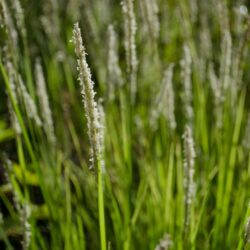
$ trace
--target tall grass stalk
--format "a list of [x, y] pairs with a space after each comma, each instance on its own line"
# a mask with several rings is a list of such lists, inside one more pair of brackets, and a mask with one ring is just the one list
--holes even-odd
[[106, 243], [105, 220], [104, 204], [103, 187], [103, 171], [101, 161], [102, 163], [102, 140], [100, 119], [100, 111], [98, 111], [97, 104], [95, 101], [94, 83], [91, 79], [91, 73], [88, 65], [86, 59], [86, 53], [82, 41], [81, 31], [78, 23], [75, 23], [73, 31], [73, 42], [75, 46], [75, 52], [78, 59], [77, 62], [78, 66], [79, 78], [80, 84], [82, 88], [82, 92], [83, 102], [86, 114], [88, 129], [88, 133], [91, 149], [91, 164], [97, 174], [98, 182], [98, 202], [99, 220], [101, 247], [102, 250], [106, 250], [107, 245]]

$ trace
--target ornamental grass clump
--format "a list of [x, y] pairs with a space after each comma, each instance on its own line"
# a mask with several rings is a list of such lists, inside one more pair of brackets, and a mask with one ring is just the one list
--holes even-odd
[[[246, 0], [238, 1], [198, 1], [122, 0], [118, 1], [64, 0], [37, 1], [11, 0], [0, 0], [0, 223], [0, 249], [105, 250], [147, 250], [198, 249], [225, 250], [230, 249], [245, 250], [250, 247], [250, 222], [244, 227], [250, 214], [250, 208], [246, 209], [250, 195], [250, 104], [249, 100], [250, 64], [249, 46], [250, 28], [249, 5]], [[6, 170], [3, 152], [11, 162], [9, 182], [4, 175]], [[73, 44], [69, 43], [73, 31]], [[80, 20], [73, 28], [74, 20]]]

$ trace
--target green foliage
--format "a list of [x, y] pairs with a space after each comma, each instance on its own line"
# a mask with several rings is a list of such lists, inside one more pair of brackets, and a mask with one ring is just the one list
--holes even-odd
[[[220, 0], [202, 1], [192, 0], [170, 1], [133, 1], [137, 29], [135, 37], [138, 68], [136, 75], [137, 89], [135, 100], [131, 101], [131, 76], [127, 70], [124, 19], [120, 2], [113, 0], [92, 1], [88, 0], [21, 1], [23, 13], [14, 5], [19, 1], [0, 0], [0, 186], [0, 216], [0, 249], [51, 249], [55, 250], [88, 249], [160, 249], [158, 245], [170, 240], [172, 244], [162, 249], [248, 249], [245, 225], [250, 214], [248, 206], [250, 194], [250, 163], [249, 68], [250, 62], [248, 52], [250, 32], [250, 19], [244, 2]], [[88, 129], [79, 86], [74, 46], [71, 42], [73, 25], [78, 20], [80, 25], [88, 63], [95, 83], [96, 99], [102, 98], [105, 115], [104, 175], [96, 174], [89, 170], [90, 145], [87, 133]], [[36, 123], [20, 92], [20, 75], [41, 119], [44, 107], [40, 105], [35, 64], [39, 58], [43, 69], [56, 139], [54, 143], [49, 140], [44, 122], [41, 127]], [[196, 152], [194, 180], [197, 189], [191, 204], [189, 231], [185, 229], [186, 198], [184, 162], [187, 157], [184, 153], [183, 133], [186, 125], [191, 128]], [[173, 63], [174, 112], [176, 127], [171, 127], [169, 119], [165, 114], [170, 108], [169, 95], [161, 93], [165, 70]], [[121, 81], [112, 81], [109, 62], [110, 51], [108, 29], [111, 23], [117, 36], [115, 55], [119, 61], [117, 67], [121, 69]], [[114, 98], [110, 98], [110, 84], [122, 82], [113, 86]], [[159, 33], [151, 31], [159, 19]], [[104, 211], [99, 210], [98, 200], [104, 203]], [[184, 92], [190, 80], [190, 92]], [[20, 127], [21, 132], [15, 129], [15, 121]], [[188, 67], [188, 56], [185, 52], [189, 53], [191, 62]], [[157, 3], [158, 9], [154, 9], [153, 2]], [[190, 107], [192, 115], [186, 114]]]

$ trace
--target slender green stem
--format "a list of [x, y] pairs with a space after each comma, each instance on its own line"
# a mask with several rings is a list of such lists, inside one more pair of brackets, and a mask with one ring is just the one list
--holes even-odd
[[103, 178], [101, 166], [100, 161], [99, 159], [98, 164], [98, 202], [99, 220], [100, 237], [101, 243], [101, 250], [106, 250], [106, 245], [107, 247], [106, 241], [106, 237], [105, 218], [104, 204], [103, 185]]

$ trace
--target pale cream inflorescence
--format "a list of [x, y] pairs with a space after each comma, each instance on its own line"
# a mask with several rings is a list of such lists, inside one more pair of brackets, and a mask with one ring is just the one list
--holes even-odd
[[17, 26], [21, 33], [24, 38], [26, 38], [26, 31], [25, 26], [24, 15], [23, 10], [21, 4], [19, 0], [13, 0], [13, 8], [15, 12], [15, 15]]
[[194, 113], [193, 115], [192, 98], [193, 98], [192, 93], [192, 83], [191, 78], [192, 62], [191, 53], [189, 47], [185, 44], [183, 48], [184, 54], [184, 56], [181, 62], [181, 75], [183, 83], [183, 95], [182, 97], [183, 101], [183, 105], [186, 119], [188, 124], [192, 127], [193, 123], [193, 119]]
[[195, 156], [194, 144], [191, 130], [187, 125], [183, 136], [184, 144], [184, 184], [185, 198], [184, 202], [185, 206], [185, 216], [184, 220], [185, 231], [188, 228], [190, 221], [191, 208], [195, 194], [195, 185], [194, 178], [195, 168], [194, 170]]
[[155, 250], [166, 250], [170, 249], [173, 245], [173, 243], [171, 239], [169, 234], [166, 233], [162, 239], [161, 239], [159, 243], [155, 248]]
[[210, 83], [212, 91], [214, 98], [214, 104], [215, 108], [214, 110], [215, 122], [216, 128], [221, 129], [223, 124], [222, 120], [223, 116], [223, 106], [222, 106], [224, 98], [223, 93], [223, 87], [216, 74], [214, 70], [214, 66], [211, 62], [208, 68], [208, 76]]
[[[9, 61], [6, 62], [6, 67], [9, 78], [10, 90], [12, 94], [14, 103], [17, 104], [18, 104], [17, 91], [15, 80], [15, 72], [13, 64]], [[9, 98], [8, 100], [8, 106], [10, 113], [11, 123], [14, 130], [17, 135], [20, 135], [22, 132], [20, 125], [12, 104]]]
[[148, 31], [153, 38], [156, 39], [157, 39], [159, 35], [160, 23], [159, 25], [158, 13], [159, 11], [158, 6], [156, 0], [144, 0], [140, 3], [142, 3], [144, 17], [148, 27]]
[[158, 94], [156, 98], [155, 103], [153, 106], [152, 113], [152, 119], [151, 124], [155, 129], [156, 125], [156, 122], [160, 116], [161, 115], [165, 116], [164, 117], [168, 122], [170, 129], [172, 130], [176, 128], [175, 111], [175, 97], [173, 87], [173, 81], [172, 83], [173, 77], [173, 72], [174, 64], [170, 64], [166, 70], [164, 74], [164, 77]]
[[11, 39], [8, 42], [12, 44], [12, 49], [16, 49], [18, 46], [18, 35], [14, 24], [8, 8], [4, 0], [2, 0], [1, 2], [0, 0], [0, 5], [2, 9], [2, 13], [3, 19], [1, 25], [1, 26], [5, 26], [7, 28], [7, 32], [8, 32]]
[[248, 216], [247, 221], [245, 225], [244, 236], [244, 245], [248, 244], [250, 241], [250, 217], [249, 218]]
[[105, 163], [104, 159], [105, 143], [105, 114], [102, 103], [102, 99], [99, 99], [98, 102], [98, 109], [99, 127], [99, 132], [100, 150], [100, 157], [99, 155], [101, 169], [104, 174], [105, 170]]
[[40, 105], [43, 126], [48, 137], [49, 142], [53, 145], [56, 141], [53, 122], [51, 109], [50, 109], [48, 93], [47, 92], [45, 80], [43, 72], [42, 67], [39, 60], [37, 60], [35, 65], [36, 81], [37, 89], [37, 93]]
[[232, 55], [232, 40], [230, 32], [231, 31], [225, 30], [223, 36], [221, 47], [221, 52], [220, 71], [220, 81], [222, 82], [223, 90], [226, 91], [227, 91], [229, 87], [233, 87], [235, 86], [230, 86], [231, 76]]
[[42, 124], [42, 123], [38, 114], [35, 102], [34, 101], [28, 92], [26, 87], [24, 84], [22, 79], [20, 75], [19, 76], [19, 87], [20, 91], [19, 91], [22, 98], [24, 102], [25, 108], [27, 112], [28, 117], [34, 120], [37, 126], [41, 126]]
[[23, 237], [22, 242], [21, 241], [24, 250], [28, 250], [30, 245], [32, 233], [31, 230], [31, 225], [29, 221], [29, 219], [31, 215], [31, 208], [27, 201], [23, 204], [22, 204], [17, 192], [13, 185], [11, 181], [11, 175], [13, 172], [13, 164], [9, 158], [5, 159], [5, 171], [6, 169], [5, 173], [4, 171], [5, 177], [10, 186], [11, 190], [13, 193], [13, 200], [14, 206], [19, 215], [19, 219], [21, 223], [22, 237]]
[[197, 0], [190, 0], [189, 2], [191, 15], [191, 19], [192, 23], [194, 23], [197, 21], [199, 14], [198, 16], [199, 11], [198, 2]]
[[22, 207], [22, 208], [20, 212], [20, 217], [22, 226], [23, 234], [23, 239], [22, 241], [23, 249], [28, 250], [30, 245], [31, 237], [31, 224], [29, 223], [29, 219], [31, 215], [31, 209], [28, 203], [25, 203]]
[[86, 52], [82, 42], [81, 31], [78, 23], [75, 23], [73, 31], [73, 42], [75, 46], [75, 52], [78, 59], [77, 62], [78, 66], [77, 68], [79, 75], [79, 81], [82, 88], [81, 95], [82, 93], [84, 107], [85, 109], [85, 113], [87, 120], [88, 133], [90, 144], [91, 164], [90, 168], [97, 168], [98, 162], [102, 154], [101, 137], [101, 132], [102, 126], [100, 123], [100, 115], [97, 104], [95, 98], [94, 83], [91, 78], [91, 72], [86, 60]]
[[137, 80], [136, 82], [137, 74], [137, 69], [138, 65], [136, 49], [136, 43], [135, 39], [137, 26], [136, 25], [136, 20], [134, 10], [134, 0], [125, 0], [121, 2], [124, 19], [124, 25], [125, 37], [124, 42], [125, 46], [126, 56], [127, 71], [130, 83], [130, 87], [132, 102], [134, 102], [137, 89]]
[[117, 87], [119, 87], [123, 85], [122, 73], [119, 64], [119, 60], [117, 50], [117, 40], [116, 33], [115, 33], [113, 25], [109, 25], [108, 30], [108, 60], [107, 71], [108, 78], [107, 76], [108, 88], [108, 96], [110, 100], [114, 99], [115, 89]]

